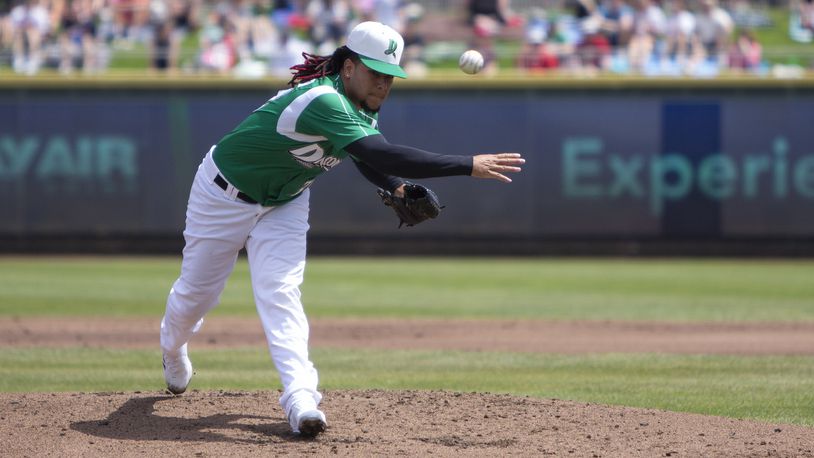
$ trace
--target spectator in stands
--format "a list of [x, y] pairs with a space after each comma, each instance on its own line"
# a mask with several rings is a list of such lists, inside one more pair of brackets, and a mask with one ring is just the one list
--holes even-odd
[[606, 36], [602, 34], [600, 30], [602, 19], [596, 15], [583, 20], [581, 24], [582, 32], [582, 37], [576, 48], [575, 52], [581, 69], [590, 72], [602, 71], [608, 69], [611, 52], [610, 43]]
[[197, 16], [201, 7], [201, 0], [171, 0], [169, 3], [169, 18], [172, 22], [173, 26], [173, 32], [177, 35], [184, 36], [197, 28]]
[[508, 0], [468, 0], [467, 8], [468, 12], [468, 22], [472, 27], [473, 38], [470, 45], [473, 49], [477, 49], [484, 57], [485, 64], [482, 72], [487, 75], [497, 73], [497, 67], [496, 54], [494, 48], [494, 38], [501, 33], [502, 28], [506, 26], [517, 26], [523, 21], [510, 10]]
[[811, 43], [814, 39], [814, 0], [791, 0], [789, 4], [790, 8], [789, 21], [789, 36], [793, 41], [801, 43]]
[[307, 38], [310, 25], [303, 16], [296, 13], [288, 15], [289, 23], [285, 29], [279, 31], [279, 40], [275, 48], [275, 52], [268, 61], [269, 72], [272, 74], [281, 78], [286, 78], [290, 77], [291, 72], [290, 68], [302, 61], [302, 52], [311, 52], [313, 48]]
[[32, 75], [37, 73], [44, 60], [43, 45], [45, 39], [51, 31], [52, 27], [48, 11], [40, 0], [26, 0], [18, 3], [11, 11], [10, 16], [12, 31], [13, 67], [15, 72]]
[[424, 9], [419, 3], [412, 3], [404, 7], [404, 26], [401, 34], [404, 40], [404, 51], [402, 55], [402, 66], [409, 77], [416, 77], [420, 78], [426, 76], [428, 69], [425, 61], [424, 50], [426, 45], [426, 41], [424, 36], [419, 29], [419, 25], [424, 15]]
[[729, 48], [730, 36], [733, 32], [734, 24], [729, 14], [723, 9], [718, 6], [716, 0], [701, 0], [701, 8], [699, 12], [696, 16], [696, 22], [695, 33], [703, 53], [703, 58], [709, 64], [713, 64], [717, 66], [725, 66], [728, 48]]
[[773, 27], [774, 23], [764, 2], [755, 0], [727, 0], [725, 8], [732, 18], [734, 23], [737, 28], [747, 28], [751, 29]]
[[665, 50], [666, 56], [670, 63], [680, 72], [685, 70], [692, 64], [694, 56], [698, 49], [698, 45], [695, 33], [695, 15], [687, 9], [685, 0], [671, 0], [667, 5], [667, 20], [665, 30]]
[[800, 17], [802, 27], [810, 31], [814, 32], [814, 0], [802, 0], [799, 5]]
[[233, 3], [232, 7], [229, 12], [229, 16], [230, 22], [235, 26], [235, 43], [237, 51], [238, 64], [242, 73], [248, 67], [252, 67], [255, 62], [254, 45], [255, 45], [252, 33], [255, 16], [255, 11], [254, 4], [257, 0], [244, 0]]
[[181, 52], [183, 42], [189, 34], [198, 30], [199, 24], [199, 17], [202, 7], [202, 0], [172, 0], [169, 4], [169, 20], [172, 24], [170, 39], [170, 52], [168, 65], [172, 69], [177, 69], [181, 64]]
[[511, 14], [508, 0], [468, 0], [468, 5], [469, 23], [474, 26], [477, 21], [483, 17], [489, 18], [500, 26], [507, 24], [508, 18]]
[[759, 68], [762, 60], [762, 48], [759, 42], [755, 38], [751, 31], [747, 29], [742, 29], [737, 33], [737, 38], [730, 49], [729, 56], [729, 65], [731, 69], [736, 69], [754, 71]]
[[199, 37], [200, 43], [200, 64], [202, 69], [222, 74], [226, 74], [233, 68], [237, 61], [237, 48], [235, 42], [235, 26], [230, 22], [226, 11], [212, 10], [209, 14]]
[[406, 25], [405, 20], [401, 12], [403, 5], [402, 0], [355, 0], [352, 7], [355, 13], [358, 18], [357, 22], [372, 21], [380, 22], [399, 31], [403, 30]]
[[13, 27], [10, 15], [12, 4], [9, 0], [0, 0], [0, 65], [5, 64], [5, 50], [12, 48], [13, 38]]
[[116, 36], [121, 39], [119, 44], [126, 49], [132, 47], [133, 43], [139, 41], [143, 42], [145, 37], [150, 35], [151, 31], [149, 26], [150, 18], [150, 0], [110, 0], [113, 6], [113, 11], [115, 27], [117, 31]]
[[490, 32], [492, 36], [500, 34], [503, 28], [515, 28], [523, 25], [524, 21], [522, 17], [511, 10], [509, 0], [469, 0], [468, 4], [469, 24], [478, 27], [483, 28], [485, 32]]
[[569, 7], [572, 12], [571, 20], [559, 22], [558, 27], [562, 27], [565, 37], [565, 45], [561, 50], [560, 65], [572, 71], [582, 71], [585, 67], [582, 61], [582, 55], [577, 53], [577, 48], [581, 45], [590, 47], [588, 43], [585, 39], [585, 31], [590, 30], [595, 33], [596, 25], [602, 23], [602, 15], [594, 0], [576, 0], [569, 3]]
[[280, 33], [273, 20], [273, 5], [271, 0], [262, 0], [255, 3], [254, 8], [254, 16], [251, 22], [250, 31], [250, 38], [254, 55], [265, 60], [270, 60], [275, 54], [279, 50], [281, 39]]
[[178, 47], [179, 43], [173, 39], [173, 21], [168, 19], [162, 22], [158, 22], [154, 24], [154, 34], [149, 46], [150, 56], [150, 68], [157, 71], [172, 72], [177, 69]]
[[94, 15], [96, 19], [96, 33], [98, 42], [100, 46], [100, 59], [102, 67], [107, 67], [110, 57], [110, 45], [114, 43], [117, 38], [117, 27], [115, 21], [114, 7], [111, 0], [93, 0], [97, 3], [94, 6]]
[[627, 45], [633, 26], [633, 9], [623, 0], [607, 0], [599, 6], [599, 11], [603, 19], [601, 27], [602, 32], [607, 38], [612, 48], [616, 49]]
[[527, 24], [524, 44], [519, 53], [517, 63], [517, 68], [535, 73], [557, 68], [559, 64], [558, 58], [555, 50], [548, 43], [550, 24], [547, 20], [547, 15], [545, 11], [541, 9], [532, 10]]
[[152, 1], [150, 4], [150, 33], [146, 43], [149, 55], [149, 65], [151, 70], [162, 71], [173, 71], [177, 68], [178, 50], [180, 46], [180, 42], [174, 41], [173, 32], [175, 26], [174, 15], [177, 14], [177, 9], [183, 7], [174, 0], [169, 2], [165, 1]]
[[276, 25], [280, 27], [284, 26], [287, 21], [287, 16], [295, 10], [294, 6], [295, 0], [272, 0], [271, 14], [274, 21]]
[[499, 33], [500, 29], [505, 22], [505, 18], [502, 12], [502, 7], [506, 2], [499, 0], [469, 0], [468, 6], [469, 22], [472, 28], [472, 37], [469, 47], [477, 50], [484, 56], [484, 69], [482, 70], [484, 74], [494, 74], [497, 70], [496, 54], [494, 50], [493, 37]]
[[340, 41], [346, 36], [351, 14], [350, 5], [344, 0], [309, 0], [304, 13], [310, 24], [309, 35], [310, 41], [314, 44], [317, 55], [329, 54], [340, 45]]
[[[41, 5], [45, 8], [48, 13], [49, 23], [51, 27], [48, 38], [51, 39], [55, 38], [55, 34], [59, 28], [65, 9], [69, 7], [72, 0], [41, 0]], [[95, 8], [98, 6], [94, 4], [90, 7], [94, 9], [93, 13], [95, 14]], [[93, 0], [93, 2], [102, 1], [104, 0]]]
[[97, 14], [98, 6], [91, 0], [73, 0], [64, 10], [62, 14], [60, 31], [58, 41], [59, 41], [60, 57], [59, 70], [63, 73], [72, 73], [76, 68], [80, 68], [87, 73], [94, 73], [102, 70], [102, 63], [100, 57], [100, 49], [97, 31]]
[[354, 23], [363, 22], [375, 19], [377, 15], [375, 10], [376, 8], [375, 0], [350, 0], [350, 4], [354, 18]]
[[574, 0], [570, 7], [573, 12], [574, 17], [578, 20], [579, 23], [588, 18], [594, 15], [599, 13], [595, 0]]
[[565, 15], [550, 21], [548, 31], [548, 35], [546, 41], [546, 46], [557, 56], [558, 68], [574, 68], [578, 67], [574, 53], [575, 48], [582, 36], [581, 29], [575, 34], [572, 29], [569, 33], [568, 29], [573, 27], [568, 24], [573, 22], [573, 18]]
[[628, 46], [628, 59], [630, 66], [633, 70], [644, 71], [654, 54], [657, 45], [663, 36], [666, 20], [662, 9], [655, 3], [651, 0], [635, 0], [635, 10], [633, 18], [632, 34]]

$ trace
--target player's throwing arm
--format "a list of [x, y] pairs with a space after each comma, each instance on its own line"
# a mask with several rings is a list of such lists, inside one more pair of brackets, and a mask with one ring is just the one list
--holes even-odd
[[519, 153], [501, 153], [497, 154], [484, 154], [473, 156], [472, 177], [496, 179], [509, 184], [512, 180], [503, 173], [518, 172], [522, 170], [519, 166], [525, 163], [525, 159], [523, 159]]

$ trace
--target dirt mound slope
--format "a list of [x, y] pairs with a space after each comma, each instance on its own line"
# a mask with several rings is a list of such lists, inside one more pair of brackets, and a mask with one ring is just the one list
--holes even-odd
[[160, 392], [112, 393], [0, 393], [0, 451], [8, 456], [225, 456], [278, 455], [383, 456], [546, 456], [814, 456], [814, 429], [799, 426], [772, 424], [710, 416], [483, 393], [459, 393], [440, 391], [327, 390], [322, 406], [329, 418], [329, 430], [315, 440], [302, 440], [290, 433], [277, 402], [280, 392], [195, 391], [175, 397]]

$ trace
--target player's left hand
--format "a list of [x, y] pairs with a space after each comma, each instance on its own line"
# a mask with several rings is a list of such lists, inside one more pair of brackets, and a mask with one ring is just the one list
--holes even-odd
[[473, 156], [473, 164], [472, 177], [496, 179], [503, 182], [510, 183], [512, 180], [503, 173], [518, 172], [522, 170], [520, 166], [526, 162], [519, 153], [500, 153], [498, 154], [484, 154]]

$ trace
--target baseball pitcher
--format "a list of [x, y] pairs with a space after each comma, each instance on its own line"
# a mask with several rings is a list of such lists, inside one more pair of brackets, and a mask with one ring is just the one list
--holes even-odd
[[394, 77], [407, 77], [399, 65], [404, 41], [396, 31], [378, 22], [363, 22], [351, 30], [346, 44], [327, 57], [304, 54], [305, 62], [294, 67], [289, 86], [261, 106], [211, 148], [199, 167], [191, 188], [186, 215], [185, 242], [180, 276], [174, 283], [168, 297], [160, 333], [165, 378], [169, 392], [183, 394], [193, 374], [187, 343], [202, 326], [204, 315], [216, 305], [241, 249], [246, 248], [256, 306], [283, 389], [280, 402], [293, 432], [312, 438], [327, 428], [326, 416], [318, 407], [322, 397], [318, 389], [318, 374], [308, 355], [309, 327], [299, 295], [304, 272], [309, 208], [309, 187], [317, 177], [349, 157], [367, 179], [377, 186], [383, 202], [394, 210], [402, 224], [413, 225], [437, 216], [441, 208], [434, 193], [422, 186], [407, 182], [403, 179], [461, 175], [511, 181], [505, 174], [519, 171], [524, 161], [520, 154], [508, 153], [467, 156], [437, 154], [388, 142], [378, 130], [378, 111], [390, 92]]

